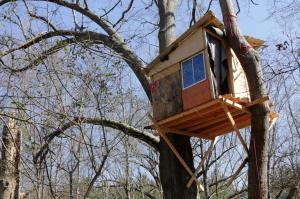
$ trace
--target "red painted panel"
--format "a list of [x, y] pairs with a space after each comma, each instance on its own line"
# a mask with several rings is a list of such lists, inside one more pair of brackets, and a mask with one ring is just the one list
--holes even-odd
[[190, 87], [182, 91], [183, 105], [183, 109], [186, 110], [194, 107], [209, 101], [212, 100], [210, 92], [209, 84], [209, 80], [205, 80]]

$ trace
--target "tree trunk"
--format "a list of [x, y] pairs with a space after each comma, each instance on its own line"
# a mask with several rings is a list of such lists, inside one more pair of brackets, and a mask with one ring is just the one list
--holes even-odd
[[[164, 141], [161, 139], [159, 146], [160, 156], [159, 167], [160, 173], [160, 177], [165, 199], [192, 199], [197, 197], [197, 187], [195, 182], [190, 188], [185, 187], [191, 176], [189, 175], [180, 163]], [[177, 4], [177, 0], [159, 0], [158, 4], [160, 20], [159, 26], [160, 28], [158, 37], [159, 39], [159, 48], [160, 52], [167, 48], [176, 38], [175, 15]], [[172, 134], [167, 135], [171, 141], [192, 170], [194, 170], [193, 161], [193, 156], [189, 137], [178, 135]], [[173, 110], [175, 114], [179, 110], [174, 110]]]
[[1, 147], [0, 175], [0, 199], [19, 199], [19, 169], [20, 159], [21, 135], [20, 131], [17, 127], [16, 121], [13, 119], [9, 119], [8, 123], [4, 126], [2, 134], [2, 139], [3, 141]]
[[[259, 199], [261, 198], [266, 199], [268, 194], [267, 172], [268, 156], [268, 141], [269, 115], [268, 117], [269, 109], [267, 102], [252, 106], [250, 111], [252, 115], [251, 126], [251, 135], [248, 173], [248, 199]], [[238, 58], [246, 74], [250, 92], [251, 100], [254, 100], [261, 97], [265, 94], [262, 78], [262, 70], [259, 56], [253, 48], [252, 49], [241, 33], [239, 29], [231, 0], [219, 0], [222, 11], [226, 32], [227, 42], [234, 51]]]

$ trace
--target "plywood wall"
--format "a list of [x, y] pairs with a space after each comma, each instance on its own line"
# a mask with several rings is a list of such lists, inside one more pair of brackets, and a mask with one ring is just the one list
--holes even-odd
[[178, 113], [182, 112], [182, 106], [183, 108], [182, 101], [181, 75], [179, 70], [174, 72], [156, 81], [154, 81], [154, 85], [152, 91], [152, 103], [154, 119], [158, 121]]
[[232, 56], [228, 59], [230, 59], [229, 62], [230, 62], [229, 67], [233, 67], [230, 69], [232, 70], [233, 86], [233, 94], [235, 97], [243, 99], [243, 98], [247, 99], [246, 98], [250, 99], [250, 94], [248, 85], [245, 73], [240, 63], [233, 50], [231, 49], [230, 48], [231, 54]]
[[203, 40], [204, 36], [203, 35], [203, 29], [199, 28], [188, 37], [179, 44], [177, 48], [168, 55], [168, 59], [164, 61], [159, 62], [149, 73], [149, 76], [152, 76], [157, 73], [160, 72], [168, 67], [180, 62], [181, 61], [195, 54], [200, 51], [204, 50], [205, 48], [205, 43]]

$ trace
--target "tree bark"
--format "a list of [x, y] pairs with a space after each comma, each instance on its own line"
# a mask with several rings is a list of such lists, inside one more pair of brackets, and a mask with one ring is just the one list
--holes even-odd
[[[248, 170], [248, 199], [266, 199], [268, 194], [267, 172], [268, 156], [268, 143], [269, 135], [268, 137], [269, 121], [269, 107], [266, 101], [265, 103], [252, 106], [250, 111], [252, 115], [251, 126], [251, 137]], [[226, 38], [229, 45], [234, 51], [238, 58], [245, 72], [249, 86], [251, 101], [261, 97], [265, 94], [263, 85], [262, 72], [260, 58], [258, 54], [249, 44], [240, 32], [231, 0], [219, 0], [222, 11], [226, 32]]]
[[[191, 176], [189, 175], [180, 163], [164, 141], [161, 139], [159, 144], [159, 148], [160, 154], [159, 163], [160, 177], [165, 199], [192, 199], [197, 197], [197, 187], [195, 182], [190, 188], [185, 187]], [[159, 40], [159, 48], [160, 52], [167, 48], [176, 38], [175, 14], [178, 1], [174, 0], [159, 0], [158, 4], [160, 20], [159, 26], [160, 28], [158, 36]], [[180, 154], [190, 167], [194, 171], [193, 161], [193, 157], [192, 150], [189, 137], [178, 135], [172, 134], [167, 135], [171, 141]], [[175, 109], [174, 112], [178, 112]]]
[[20, 182], [19, 175], [20, 154], [21, 146], [21, 132], [17, 127], [16, 120], [12, 119], [9, 119], [8, 123], [4, 126], [2, 134], [2, 139], [3, 141], [1, 147], [0, 175], [0, 199], [19, 199], [19, 180]]

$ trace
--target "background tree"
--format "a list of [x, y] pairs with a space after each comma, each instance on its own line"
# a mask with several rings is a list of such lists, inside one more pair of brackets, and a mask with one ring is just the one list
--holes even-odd
[[[20, 113], [16, 118], [23, 133], [21, 161], [21, 190], [29, 194], [30, 198], [160, 198], [164, 195], [168, 198], [197, 198], [196, 183], [189, 189], [184, 188], [189, 176], [164, 143], [150, 131], [142, 129], [149, 124], [145, 116], [150, 109], [151, 98], [148, 80], [141, 71], [154, 56], [168, 46], [176, 37], [176, 17], [188, 10], [190, 18], [184, 16], [186, 28], [205, 12], [205, 6], [196, 1], [182, 2], [164, 0], [158, 1], [104, 1], [96, 5], [94, 1], [63, 1], [59, 0], [43, 1], [0, 1], [2, 22], [1, 36], [1, 117], [13, 118], [12, 112], [16, 110]], [[256, 186], [247, 182], [247, 170], [243, 169], [240, 176], [228, 187], [228, 179], [236, 170], [238, 165], [246, 159], [233, 135], [224, 136], [218, 143], [214, 153], [207, 162], [199, 176], [204, 185], [205, 190], [200, 197], [211, 198], [237, 198], [246, 197], [246, 190], [264, 195], [258, 190], [269, 191], [266, 187], [270, 185], [269, 196], [285, 197], [292, 194], [297, 182], [299, 159], [297, 155], [298, 123], [294, 103], [297, 99], [298, 87], [291, 91], [287, 88], [294, 87], [297, 81], [287, 81], [286, 73], [273, 73], [284, 69], [286, 63], [267, 60], [263, 60], [267, 77], [262, 79], [256, 53], [250, 48], [246, 56], [238, 56], [248, 67], [250, 85], [256, 92], [251, 94], [252, 100], [265, 94], [262, 86], [265, 80], [275, 102], [285, 102], [288, 98], [290, 103], [276, 105], [275, 109], [288, 118], [288, 123], [281, 121], [268, 135], [266, 123], [266, 107], [260, 105], [253, 108], [253, 114], [257, 116], [252, 127], [252, 138], [246, 128], [245, 136], [253, 151], [255, 145], [258, 152], [256, 156], [250, 156], [249, 171], [250, 179], [260, 182]], [[199, 162], [208, 144], [203, 140], [196, 140], [181, 136], [173, 135], [169, 136], [176, 147], [185, 149], [180, 152], [192, 168], [194, 159]], [[221, 1], [225, 25], [237, 25], [233, 16], [229, 15], [234, 13], [230, 1]], [[226, 28], [229, 43], [240, 54], [240, 44], [247, 45], [238, 31], [231, 35]], [[296, 47], [280, 50], [284, 57], [288, 57], [296, 63], [299, 58]], [[255, 157], [259, 160], [261, 178], [257, 178], [254, 165]], [[289, 176], [277, 188], [276, 176]], [[269, 137], [272, 144], [269, 151], [266, 146]], [[264, 143], [259, 145], [257, 140], [261, 135]], [[288, 124], [288, 130], [280, 126]], [[287, 56], [283, 53], [294, 52]], [[267, 163], [265, 154], [270, 158]], [[276, 81], [276, 85], [267, 83]], [[252, 71], [251, 64], [256, 65]]]

